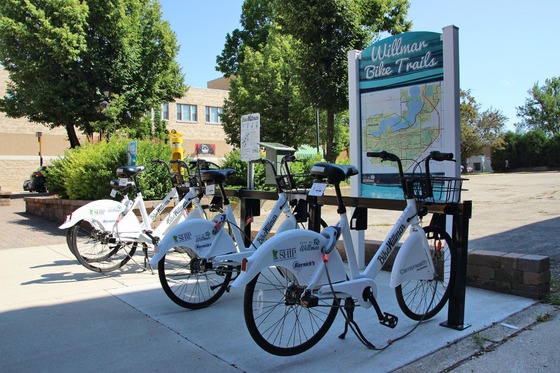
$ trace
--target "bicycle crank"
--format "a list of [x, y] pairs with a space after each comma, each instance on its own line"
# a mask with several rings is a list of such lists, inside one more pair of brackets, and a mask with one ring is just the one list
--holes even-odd
[[375, 310], [379, 320], [380, 324], [390, 328], [396, 328], [398, 321], [398, 317], [395, 315], [386, 312], [382, 312], [379, 305], [376, 300], [370, 288], [369, 287], [364, 290], [363, 298], [371, 302]]

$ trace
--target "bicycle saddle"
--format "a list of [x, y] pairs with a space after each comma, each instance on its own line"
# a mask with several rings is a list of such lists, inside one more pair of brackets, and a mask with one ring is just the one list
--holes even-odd
[[145, 170], [145, 166], [122, 166], [117, 168], [116, 173], [118, 177], [133, 177], [137, 175], [139, 173]]
[[201, 177], [202, 181], [207, 182], [220, 183], [224, 181], [231, 175], [235, 174], [237, 172], [233, 169], [229, 168], [225, 169], [211, 170], [201, 170]]
[[328, 178], [328, 182], [332, 184], [341, 182], [351, 176], [358, 174], [358, 171], [356, 167], [352, 165], [341, 165], [323, 162], [320, 162], [313, 165], [309, 174], [317, 178]]

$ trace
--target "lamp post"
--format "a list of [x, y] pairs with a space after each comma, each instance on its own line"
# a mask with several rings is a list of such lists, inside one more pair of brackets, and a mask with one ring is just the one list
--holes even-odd
[[36, 132], [36, 137], [38, 138], [39, 148], [39, 155], [40, 167], [44, 166], [43, 165], [42, 150], [42, 132]]
[[[108, 87], [104, 87], [102, 92], [103, 94], [103, 100], [98, 103], [97, 112], [102, 113], [110, 107], [110, 90]], [[107, 129], [107, 133], [106, 136], [108, 142], [110, 139], [109, 131]]]

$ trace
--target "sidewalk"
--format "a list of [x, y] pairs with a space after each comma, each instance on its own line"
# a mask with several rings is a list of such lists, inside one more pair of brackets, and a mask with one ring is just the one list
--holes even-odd
[[[64, 232], [57, 229], [57, 223], [25, 214], [23, 202], [14, 195], [11, 205], [0, 208], [0, 229], [4, 233], [0, 245], [0, 259], [4, 264], [0, 277], [3, 287], [0, 297], [0, 372], [37, 371], [107, 371], [184, 372], [245, 371], [250, 372], [295, 371], [404, 372], [464, 372], [557, 371], [560, 363], [557, 347], [560, 343], [560, 320], [557, 307], [518, 297], [471, 288], [467, 288], [465, 322], [472, 325], [461, 332], [438, 325], [448, 316], [445, 309], [434, 319], [422, 324], [408, 336], [382, 351], [369, 351], [350, 333], [344, 341], [337, 338], [343, 328], [343, 318], [339, 316], [326, 336], [312, 349], [298, 356], [282, 358], [267, 354], [254, 343], [246, 330], [242, 312], [242, 290], [227, 293], [214, 305], [204, 310], [189, 311], [176, 306], [163, 294], [157, 277], [135, 265], [106, 275], [91, 272], [80, 266], [66, 247]], [[481, 242], [511, 242], [507, 249], [518, 246], [534, 250], [541, 238], [540, 229], [548, 232], [549, 250], [553, 252], [558, 230], [558, 206], [545, 197], [531, 201], [532, 209], [523, 209], [522, 202], [512, 195], [526, 222], [521, 224], [512, 216], [516, 228], [498, 234], [487, 225], [479, 226], [479, 221], [495, 220], [499, 227], [501, 214], [512, 214], [511, 206], [503, 212], [497, 208], [502, 190], [485, 178], [494, 191], [483, 195], [492, 203], [474, 205], [471, 248]], [[412, 329], [416, 324], [402, 316], [396, 329], [389, 329], [378, 324], [372, 310], [358, 310], [355, 318], [367, 337], [378, 347]], [[379, 300], [385, 311], [401, 315], [392, 290], [388, 288], [386, 279], [379, 280]], [[382, 229], [385, 223], [378, 215], [373, 228]], [[485, 216], [484, 208], [492, 209], [492, 216]], [[527, 188], [527, 184], [516, 182], [520, 188]], [[557, 198], [557, 192], [549, 194]]]

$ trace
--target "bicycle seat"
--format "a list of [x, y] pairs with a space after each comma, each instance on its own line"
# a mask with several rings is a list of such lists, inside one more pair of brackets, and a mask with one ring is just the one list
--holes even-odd
[[237, 172], [233, 169], [229, 168], [225, 169], [211, 170], [201, 170], [201, 177], [202, 181], [207, 182], [220, 183], [224, 181], [231, 175], [235, 174]]
[[145, 166], [122, 166], [117, 168], [116, 173], [118, 177], [125, 177], [127, 178], [136, 176], [139, 173], [145, 170]]
[[320, 162], [313, 165], [310, 172], [310, 175], [321, 178], [328, 178], [328, 182], [332, 184], [338, 183], [345, 180], [349, 177], [358, 174], [358, 171], [356, 167], [352, 165], [341, 165], [323, 162]]

